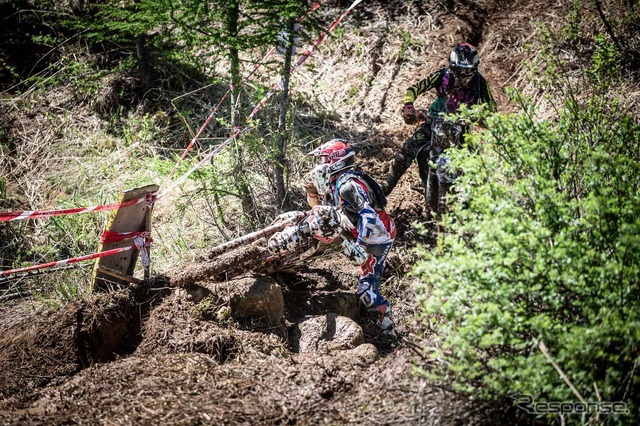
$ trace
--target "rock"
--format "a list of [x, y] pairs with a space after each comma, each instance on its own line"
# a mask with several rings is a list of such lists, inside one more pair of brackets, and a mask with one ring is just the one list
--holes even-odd
[[227, 301], [231, 310], [231, 316], [236, 320], [264, 319], [273, 325], [281, 324], [284, 316], [284, 301], [281, 287], [271, 278], [267, 276], [255, 275], [255, 276], [232, 280], [222, 283], [217, 286], [217, 296], [223, 300]]
[[300, 353], [309, 352], [325, 352], [335, 350], [344, 350], [354, 348], [364, 343], [364, 335], [360, 326], [354, 321], [347, 317], [337, 315], [333, 313], [329, 313], [323, 316], [317, 316], [308, 318], [301, 322], [298, 326], [300, 333], [298, 343], [298, 349]]
[[373, 344], [368, 343], [362, 344], [352, 349], [345, 351], [344, 356], [351, 362], [363, 366], [372, 364], [379, 359], [379, 353], [376, 347]]

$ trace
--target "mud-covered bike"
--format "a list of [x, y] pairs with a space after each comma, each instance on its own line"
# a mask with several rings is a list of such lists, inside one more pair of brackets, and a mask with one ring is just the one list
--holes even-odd
[[271, 273], [295, 269], [321, 255], [341, 252], [356, 264], [363, 263], [368, 256], [364, 248], [356, 244], [352, 235], [353, 226], [339, 209], [329, 206], [315, 206], [309, 211], [293, 211], [280, 215], [269, 226], [215, 247], [206, 254], [173, 275], [170, 282], [175, 285], [187, 285], [198, 281], [228, 279], [248, 272]]
[[425, 110], [420, 110], [416, 117], [422, 122], [421, 126], [429, 126], [430, 132], [430, 141], [421, 147], [416, 156], [418, 161], [419, 171], [427, 206], [433, 214], [442, 214], [446, 209], [446, 196], [458, 175], [456, 171], [451, 168], [447, 150], [452, 147], [461, 147], [464, 134], [468, 131], [468, 127], [460, 121], [455, 121], [443, 116], [435, 117], [429, 117]]

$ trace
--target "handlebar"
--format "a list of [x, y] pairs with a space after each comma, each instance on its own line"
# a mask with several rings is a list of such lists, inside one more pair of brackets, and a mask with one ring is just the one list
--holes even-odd
[[430, 118], [426, 109], [416, 109], [416, 117], [419, 122], [421, 122], [428, 121]]
[[447, 122], [465, 127], [469, 126], [466, 121], [458, 118], [454, 120], [448, 118], [441, 114], [435, 117], [430, 116], [428, 110], [424, 109], [425, 108], [416, 109], [416, 118], [418, 122], [423, 122], [427, 121], [432, 122]]

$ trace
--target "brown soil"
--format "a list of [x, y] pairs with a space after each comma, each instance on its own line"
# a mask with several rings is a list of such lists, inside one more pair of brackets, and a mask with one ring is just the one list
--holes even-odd
[[[284, 323], [251, 320], [240, 321], [230, 318], [223, 309], [234, 297], [207, 297], [232, 285], [205, 263], [176, 271], [169, 290], [161, 279], [151, 286], [96, 296], [55, 309], [45, 309], [33, 300], [0, 304], [0, 423], [7, 424], [310, 424], [400, 424], [485, 425], [512, 424], [516, 421], [506, 406], [476, 401], [415, 373], [415, 365], [428, 371], [432, 365], [422, 350], [430, 345], [424, 329], [413, 320], [418, 309], [408, 273], [414, 260], [411, 250], [418, 243], [434, 243], [416, 232], [411, 224], [424, 220], [426, 213], [422, 195], [411, 188], [419, 186], [417, 171], [412, 167], [389, 198], [389, 210], [398, 225], [398, 238], [388, 264], [383, 291], [393, 304], [400, 338], [381, 335], [354, 296], [358, 271], [337, 255], [316, 261], [297, 271], [276, 273], [270, 277], [282, 288]], [[534, 31], [533, 18], [543, 11], [551, 14], [559, 2], [526, 0], [514, 2], [489, 0], [481, 1], [444, 1], [440, 9], [427, 11], [421, 6], [398, 1], [397, 8], [376, 1], [358, 15], [361, 27], [385, 21], [415, 20], [415, 33], [426, 37], [420, 56], [400, 58], [382, 71], [372, 58], [374, 76], [387, 70], [391, 73], [384, 95], [374, 87], [359, 100], [363, 110], [353, 112], [350, 119], [368, 124], [368, 143], [359, 145], [361, 167], [377, 177], [383, 176], [395, 151], [413, 130], [401, 123], [398, 112], [404, 88], [443, 64], [454, 41], [466, 38], [478, 44], [482, 53], [482, 71], [492, 86], [501, 110], [509, 110], [502, 88], [514, 79], [520, 60], [524, 58], [523, 44]], [[332, 313], [352, 318], [363, 327], [365, 344], [346, 350], [321, 349], [315, 352], [299, 352], [296, 342], [298, 322], [306, 317]], [[381, 31], [376, 47], [383, 56], [386, 38]], [[205, 280], [202, 288], [175, 285]]]

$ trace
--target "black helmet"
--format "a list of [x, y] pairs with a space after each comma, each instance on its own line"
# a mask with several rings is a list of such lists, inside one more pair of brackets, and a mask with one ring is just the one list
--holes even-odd
[[466, 84], [477, 71], [479, 60], [479, 55], [477, 49], [473, 46], [467, 43], [460, 43], [454, 47], [450, 54], [449, 61], [451, 70], [456, 78], [461, 80], [462, 84]]
[[471, 69], [477, 69], [479, 62], [479, 55], [477, 49], [473, 46], [467, 43], [461, 43], [456, 45], [452, 51], [449, 58], [450, 66]]

